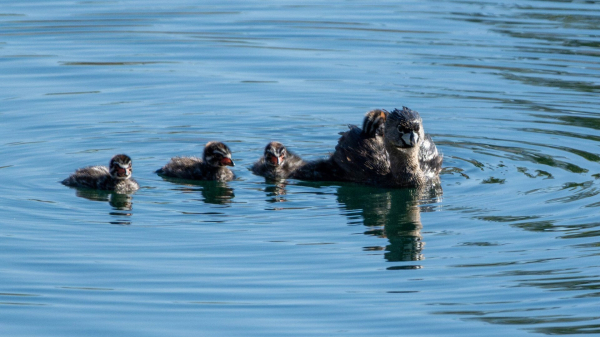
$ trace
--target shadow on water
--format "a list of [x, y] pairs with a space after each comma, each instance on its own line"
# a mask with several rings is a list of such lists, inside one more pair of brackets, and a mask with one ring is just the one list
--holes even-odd
[[216, 181], [205, 181], [189, 180], [166, 177], [160, 177], [164, 180], [174, 184], [180, 185], [181, 186], [174, 189], [186, 193], [195, 193], [200, 192], [202, 196], [201, 201], [211, 204], [224, 205], [230, 204], [235, 196], [233, 188], [229, 187], [227, 183]]
[[111, 191], [107, 191], [90, 189], [76, 188], [76, 196], [82, 198], [94, 201], [108, 202], [113, 209], [110, 215], [114, 216], [119, 220], [112, 221], [109, 223], [117, 225], [130, 225], [131, 223], [128, 218], [132, 215], [131, 211], [133, 207], [133, 197], [128, 194], [121, 194]]

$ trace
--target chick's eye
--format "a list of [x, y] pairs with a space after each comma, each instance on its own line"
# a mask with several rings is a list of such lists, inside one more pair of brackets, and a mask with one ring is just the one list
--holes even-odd
[[418, 132], [420, 130], [420, 126], [418, 125], [417, 124], [414, 128], [414, 130]]

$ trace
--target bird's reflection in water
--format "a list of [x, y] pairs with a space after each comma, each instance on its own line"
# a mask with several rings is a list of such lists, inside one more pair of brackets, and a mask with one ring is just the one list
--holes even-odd
[[367, 247], [366, 250], [385, 250], [385, 259], [390, 262], [405, 261], [418, 261], [424, 259], [423, 250], [425, 243], [422, 239], [421, 230], [423, 226], [421, 222], [421, 212], [428, 211], [433, 211], [436, 207], [428, 206], [419, 206], [426, 203], [431, 204], [441, 201], [442, 190], [439, 185], [418, 189], [386, 189], [350, 184], [344, 184], [337, 189], [337, 198], [342, 208], [348, 211], [347, 215], [351, 220], [356, 218], [357, 213], [361, 216], [363, 224], [369, 228], [364, 234], [387, 238], [389, 244], [384, 247]]
[[230, 204], [235, 196], [233, 188], [229, 187], [227, 182], [213, 181], [188, 180], [166, 177], [161, 177], [164, 180], [181, 186], [175, 189], [184, 193], [196, 193], [200, 192], [202, 196], [202, 201], [209, 204], [226, 205]]
[[233, 189], [228, 186], [226, 182], [207, 181], [202, 183], [202, 191], [203, 201], [207, 203], [224, 205], [225, 204], [230, 204], [235, 196]]
[[266, 186], [264, 190], [266, 192], [267, 200], [268, 202], [273, 203], [285, 202], [287, 201], [285, 197], [287, 193], [286, 187], [287, 183], [286, 180], [277, 180], [265, 179]]
[[128, 194], [120, 194], [113, 191], [107, 191], [90, 189], [76, 188], [76, 196], [79, 197], [94, 201], [108, 202], [113, 209], [109, 214], [115, 218], [115, 220], [110, 222], [111, 224], [122, 225], [130, 225], [131, 223], [129, 219], [132, 215], [132, 210], [133, 202], [132, 204], [133, 197]]

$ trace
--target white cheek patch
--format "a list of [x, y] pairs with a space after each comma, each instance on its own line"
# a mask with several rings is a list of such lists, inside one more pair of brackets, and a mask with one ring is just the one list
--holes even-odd
[[212, 161], [213, 157], [214, 156], [206, 156], [205, 158], [207, 162], [210, 161]]

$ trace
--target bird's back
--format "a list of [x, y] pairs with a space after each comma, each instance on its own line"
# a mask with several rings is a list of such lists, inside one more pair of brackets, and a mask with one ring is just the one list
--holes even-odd
[[170, 162], [160, 169], [155, 172], [159, 174], [168, 177], [192, 180], [207, 180], [228, 181], [233, 180], [235, 176], [232, 171], [225, 167], [213, 167], [196, 157], [173, 157]]
[[390, 172], [390, 166], [388, 156], [384, 146], [383, 139], [378, 136], [365, 134], [359, 127], [351, 125], [348, 131], [343, 133], [339, 140], [334, 153], [331, 159], [339, 169], [340, 180], [369, 183], [375, 183], [384, 179]]
[[437, 177], [440, 172], [442, 168], [443, 155], [438, 151], [436, 146], [431, 137], [427, 133], [423, 142], [421, 145], [419, 152], [419, 157], [420, 167], [427, 179], [431, 179]]
[[202, 173], [202, 169], [203, 163], [201, 159], [194, 157], [173, 157], [167, 164], [160, 169], [156, 171], [156, 173], [169, 177], [184, 179], [201, 179]]
[[290, 175], [290, 178], [313, 181], [334, 181], [339, 180], [339, 169], [335, 163], [333, 162], [331, 157], [328, 158], [315, 160], [313, 161], [305, 162], [297, 169]]
[[105, 188], [105, 185], [109, 184], [112, 180], [107, 167], [103, 166], [88, 166], [90, 167], [81, 168], [77, 170], [71, 175], [67, 178], [62, 181], [64, 185], [76, 187], [84, 187], [98, 189], [111, 189], [109, 188]]

